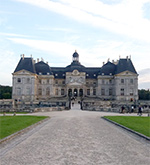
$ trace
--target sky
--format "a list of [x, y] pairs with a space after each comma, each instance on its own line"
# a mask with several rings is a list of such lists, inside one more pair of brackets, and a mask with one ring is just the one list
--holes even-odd
[[19, 61], [22, 53], [27, 57], [33, 57], [34, 60], [42, 59], [46, 62], [48, 62], [51, 67], [65, 67], [72, 62], [72, 55], [76, 50], [79, 55], [79, 60], [81, 64], [87, 67], [101, 67], [104, 62], [115, 60], [122, 58], [130, 57], [139, 76], [139, 89], [150, 89], [150, 13], [149, 15], [150, 7], [150, 0], [0, 0], [0, 85], [8, 85], [12, 86], [12, 75]]

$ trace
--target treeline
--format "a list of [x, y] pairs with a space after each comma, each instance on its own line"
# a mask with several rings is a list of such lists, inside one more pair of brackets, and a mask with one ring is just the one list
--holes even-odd
[[[12, 87], [8, 86], [4, 86], [0, 85], [0, 99], [11, 99], [12, 93]], [[150, 100], [150, 90], [140, 89], [139, 91], [138, 89], [139, 100]]]
[[142, 90], [138, 90], [139, 100], [150, 100], [150, 90], [140, 89]]
[[11, 99], [12, 91], [12, 87], [8, 86], [1, 86], [0, 84], [0, 99]]

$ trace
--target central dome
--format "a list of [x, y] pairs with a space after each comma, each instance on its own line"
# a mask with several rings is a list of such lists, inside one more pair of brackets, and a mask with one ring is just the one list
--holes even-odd
[[79, 54], [75, 51], [73, 54], [73, 58], [78, 58], [79, 56]]

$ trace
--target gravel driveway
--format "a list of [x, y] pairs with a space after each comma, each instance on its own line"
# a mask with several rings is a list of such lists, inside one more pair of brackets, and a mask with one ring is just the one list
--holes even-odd
[[142, 139], [136, 137], [116, 126], [100, 118], [101, 116], [106, 115], [111, 115], [100, 112], [93, 112], [77, 110], [69, 110], [71, 111], [66, 111], [43, 113], [39, 113], [36, 115], [48, 115], [52, 117], [44, 123], [35, 127], [33, 129], [9, 142], [7, 145], [0, 146], [0, 164], [3, 165], [108, 165], [150, 165], [150, 144]]

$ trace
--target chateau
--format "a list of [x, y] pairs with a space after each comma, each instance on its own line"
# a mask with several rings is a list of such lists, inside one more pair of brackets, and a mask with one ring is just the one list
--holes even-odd
[[13, 86], [12, 99], [22, 102], [36, 102], [46, 104], [50, 106], [60, 105], [69, 107], [72, 99], [77, 100], [84, 103], [92, 103], [93, 105], [97, 102], [104, 101], [134, 101], [138, 100], [138, 75], [130, 58], [129, 57], [123, 58], [118, 59], [120, 60], [110, 62], [109, 60], [101, 67], [86, 67], [82, 65], [79, 61], [79, 54], [75, 51], [72, 56], [72, 60], [71, 64], [65, 67], [52, 67], [43, 61], [44, 60], [39, 61], [39, 59], [35, 60], [31, 57], [25, 57], [23, 54], [13, 74]]

